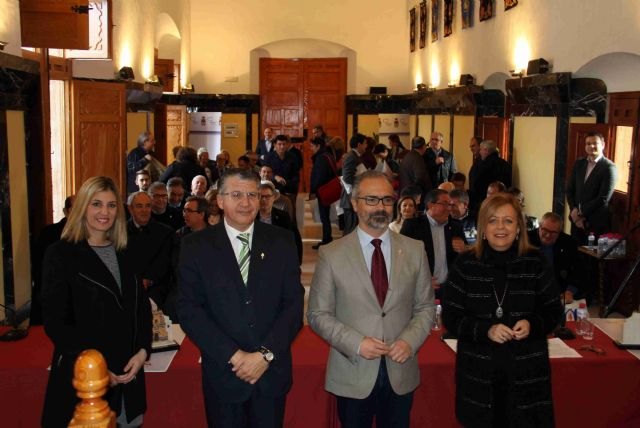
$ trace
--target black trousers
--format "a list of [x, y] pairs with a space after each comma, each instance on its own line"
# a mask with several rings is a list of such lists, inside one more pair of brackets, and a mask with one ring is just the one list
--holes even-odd
[[344, 220], [344, 224], [343, 235], [344, 236], [350, 233], [355, 229], [358, 224], [358, 218], [356, 212], [351, 208], [344, 208], [343, 216]]
[[236, 403], [221, 402], [215, 397], [206, 397], [206, 411], [208, 426], [210, 428], [281, 428], [283, 424], [286, 399], [286, 395], [279, 397], [262, 397], [257, 394], [257, 389], [254, 390], [250, 398], [244, 402]]
[[330, 214], [331, 206], [326, 206], [322, 204], [318, 200], [318, 207], [320, 218], [322, 225], [322, 242], [327, 243], [332, 241], [332, 227], [330, 218]]
[[388, 375], [384, 358], [382, 358], [376, 382], [372, 391], [366, 399], [356, 399], [337, 396], [338, 413], [342, 428], [371, 428], [375, 416], [377, 428], [408, 428], [410, 424], [410, 414], [413, 397], [413, 392], [403, 395], [399, 395], [394, 392], [389, 381]]

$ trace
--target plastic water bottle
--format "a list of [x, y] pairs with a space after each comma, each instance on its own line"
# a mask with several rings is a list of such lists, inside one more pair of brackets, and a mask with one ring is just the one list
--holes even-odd
[[588, 239], [588, 246], [591, 250], [592, 249], [595, 247], [595, 236], [593, 232], [589, 234]]
[[600, 237], [597, 242], [598, 242], [597, 254], [600, 255], [604, 254], [608, 247], [608, 238], [606, 237]]
[[435, 313], [435, 320], [432, 329], [435, 330], [440, 330], [442, 325], [442, 308], [441, 303], [439, 299], [435, 299], [436, 310]]
[[578, 336], [583, 336], [585, 332], [585, 323], [589, 323], [589, 315], [588, 311], [586, 307], [586, 303], [582, 302], [579, 305], [576, 316], [576, 332]]

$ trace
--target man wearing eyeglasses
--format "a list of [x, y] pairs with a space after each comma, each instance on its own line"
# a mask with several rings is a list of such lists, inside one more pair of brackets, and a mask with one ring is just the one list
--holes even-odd
[[448, 193], [440, 189], [434, 189], [428, 193], [425, 201], [427, 209], [424, 216], [405, 220], [401, 229], [401, 234], [422, 241], [428, 258], [429, 267], [432, 278], [432, 286], [436, 291], [436, 297], [440, 297], [441, 293], [440, 286], [445, 283], [448, 275], [448, 266], [454, 262], [457, 255], [465, 250], [466, 241], [461, 223], [456, 221], [450, 221], [450, 215], [453, 207], [453, 203]]
[[174, 230], [177, 230], [184, 226], [184, 221], [181, 210], [173, 207], [168, 204], [169, 195], [166, 187], [163, 182], [158, 181], [151, 184], [148, 191], [149, 196], [151, 196], [151, 215], [153, 219], [170, 227]]
[[430, 280], [425, 252], [420, 243], [389, 231], [395, 201], [393, 188], [389, 180], [381, 171], [367, 171], [356, 178], [351, 196], [353, 209], [357, 214], [359, 222], [354, 232], [319, 248], [319, 258], [311, 285], [307, 316], [310, 327], [331, 345], [327, 371], [325, 389], [337, 396], [338, 413], [342, 428], [371, 426], [375, 416], [377, 427], [408, 427], [414, 391], [418, 386], [420, 377], [416, 354], [430, 331], [434, 314], [433, 289], [428, 286]]
[[565, 303], [572, 303], [574, 299], [578, 299], [584, 297], [578, 287], [578, 284], [585, 282], [579, 280], [578, 273], [575, 268], [578, 256], [577, 243], [575, 239], [562, 231], [563, 227], [563, 220], [561, 216], [555, 213], [547, 212], [542, 217], [539, 228], [529, 232], [529, 240], [532, 245], [539, 247], [541, 252], [553, 268], [558, 288], [564, 295]]
[[292, 233], [283, 229], [256, 221], [260, 205], [259, 178], [250, 170], [230, 169], [219, 179], [217, 203], [224, 212], [224, 221], [202, 231], [188, 235], [183, 239], [180, 258], [178, 311], [182, 328], [200, 350], [202, 358], [202, 379], [208, 427], [282, 427], [286, 395], [292, 384], [291, 344], [302, 326], [304, 288], [300, 285], [300, 268], [295, 262], [297, 255]]
[[262, 181], [259, 187], [260, 206], [259, 213], [257, 220], [267, 224], [271, 224], [285, 229], [291, 231], [294, 235], [295, 242], [298, 252], [298, 263], [302, 264], [302, 255], [303, 249], [301, 237], [297, 228], [293, 223], [287, 212], [274, 207], [274, 203], [278, 196], [276, 192], [275, 185], [270, 181]]

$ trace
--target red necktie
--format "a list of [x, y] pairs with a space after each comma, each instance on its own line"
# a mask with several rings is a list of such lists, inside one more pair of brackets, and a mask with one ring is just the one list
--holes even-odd
[[388, 279], [385, 261], [383, 254], [380, 247], [382, 241], [379, 239], [373, 239], [371, 242], [375, 248], [372, 256], [371, 271], [371, 277], [375, 292], [381, 307], [383, 306], [388, 288]]

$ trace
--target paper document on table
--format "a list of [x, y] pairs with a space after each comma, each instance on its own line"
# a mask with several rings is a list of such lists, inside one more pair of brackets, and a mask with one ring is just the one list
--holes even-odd
[[[549, 354], [550, 358], [583, 358], [580, 354], [572, 348], [568, 346], [560, 339], [556, 338], [551, 338], [553, 339], [548, 339], [548, 344]], [[457, 352], [457, 339], [445, 339], [444, 341], [447, 346], [455, 352]]]
[[565, 342], [558, 338], [548, 339], [549, 358], [582, 358], [582, 356], [574, 349], [568, 346]]

